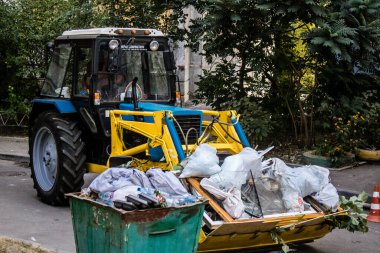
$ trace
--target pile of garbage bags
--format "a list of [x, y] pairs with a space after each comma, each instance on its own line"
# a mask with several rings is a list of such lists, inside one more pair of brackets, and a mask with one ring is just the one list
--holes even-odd
[[336, 189], [330, 182], [328, 169], [318, 166], [289, 167], [281, 160], [277, 158], [263, 159], [264, 154], [268, 152], [271, 148], [261, 151], [257, 151], [251, 148], [245, 148], [238, 154], [226, 157], [222, 165], [219, 165], [219, 159], [214, 148], [207, 144], [202, 144], [197, 149], [188, 159], [183, 162], [184, 168], [179, 178], [196, 177], [203, 177], [199, 184], [217, 200], [222, 203], [222, 207], [235, 219], [241, 218], [260, 217], [273, 214], [296, 212], [303, 212], [311, 209], [310, 204], [305, 202], [302, 198], [311, 195], [323, 205], [329, 208], [335, 209], [339, 201], [339, 197]]
[[171, 172], [165, 172], [160, 169], [152, 168], [145, 173], [137, 169], [117, 167], [118, 168], [109, 168], [97, 177], [93, 181], [88, 188], [83, 190], [82, 194], [90, 196], [95, 196], [94, 199], [101, 203], [130, 211], [130, 210], [151, 208], [160, 207], [174, 207], [194, 203], [200, 199], [190, 194], [189, 194], [177, 177]]
[[201, 144], [192, 155], [181, 162], [183, 169], [179, 177], [174, 173], [170, 171], [165, 172], [160, 169], [152, 168], [145, 173], [137, 169], [129, 168], [110, 168], [97, 177], [90, 185], [86, 193], [94, 193], [96, 201], [127, 210], [141, 209], [159, 207], [174, 207], [196, 202], [200, 199], [189, 193], [180, 180], [184, 178], [195, 177], [202, 178], [199, 185], [210, 194], [233, 219], [260, 217], [285, 213], [298, 213], [306, 211], [312, 211], [311, 205], [303, 200], [307, 196], [312, 196], [320, 203], [328, 208], [335, 209], [340, 201], [336, 188], [330, 183], [328, 169], [317, 166], [290, 167], [277, 157], [263, 160], [263, 156], [273, 148], [271, 147], [262, 151], [257, 151], [251, 148], [245, 148], [238, 154], [227, 156], [220, 166], [216, 149], [207, 144]]

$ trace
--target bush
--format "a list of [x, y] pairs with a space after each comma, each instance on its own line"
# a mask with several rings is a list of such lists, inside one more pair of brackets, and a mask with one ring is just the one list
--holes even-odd
[[16, 93], [13, 87], [9, 85], [8, 88], [8, 103], [9, 103], [8, 107], [5, 111], [6, 114], [13, 120], [17, 121], [20, 114], [24, 115], [25, 114], [29, 114], [31, 109], [31, 104], [27, 101], [29, 100], [23, 98], [23, 97]]
[[258, 104], [254, 101], [251, 101], [250, 97], [245, 97], [237, 100], [232, 97], [228, 96], [230, 98], [228, 101], [221, 104], [222, 108], [227, 109], [232, 109], [237, 111], [241, 116], [240, 121], [243, 128], [251, 144], [252, 145], [264, 140], [268, 137], [273, 129], [272, 125], [273, 123], [270, 118], [270, 114], [266, 111]]

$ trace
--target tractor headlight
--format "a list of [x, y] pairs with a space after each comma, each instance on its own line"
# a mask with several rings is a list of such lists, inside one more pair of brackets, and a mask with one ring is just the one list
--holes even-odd
[[114, 39], [109, 42], [109, 47], [111, 50], [115, 50], [119, 45], [119, 44], [118, 40], [114, 40]]
[[159, 47], [159, 43], [157, 41], [153, 40], [152, 40], [149, 45], [151, 51], [157, 51]]

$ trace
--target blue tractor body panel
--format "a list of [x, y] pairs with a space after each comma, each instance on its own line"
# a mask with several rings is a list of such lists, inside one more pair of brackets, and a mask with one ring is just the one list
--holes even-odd
[[[174, 117], [181, 116], [189, 116], [194, 115], [199, 116], [201, 124], [203, 115], [202, 111], [183, 108], [172, 106], [153, 103], [146, 102], [142, 102], [138, 104], [138, 110], [147, 112], [162, 111], [171, 111]], [[178, 156], [179, 160], [182, 161], [186, 157], [182, 145], [181, 141], [179, 137], [176, 129], [174, 120], [167, 116], [165, 121], [173, 140]], [[156, 161], [163, 157], [163, 153], [161, 148], [156, 148], [154, 149], [150, 149], [149, 153], [150, 153], [152, 160]], [[120, 104], [120, 110], [134, 110], [134, 104]], [[153, 123], [153, 117], [144, 117], [145, 122]], [[131, 116], [123, 116], [123, 119], [126, 120], [133, 121], [135, 117]], [[197, 131], [200, 137], [202, 131], [202, 126], [199, 124]]]
[[[185, 108], [178, 107], [160, 104], [154, 103], [144, 102], [140, 102], [142, 103], [138, 103], [138, 110], [147, 112], [164, 111], [170, 111], [172, 112], [174, 116], [198, 115], [202, 118], [203, 115], [201, 111], [197, 110], [193, 110]], [[124, 104], [120, 104], [120, 110], [134, 110], [134, 105], [132, 104], [128, 104], [122, 103]], [[133, 120], [133, 116], [125, 116], [127, 117], [123, 119], [129, 120]], [[152, 117], [146, 117], [147, 122], [152, 122]]]
[[59, 113], [64, 113], [62, 114], [69, 113], [76, 113], [77, 111], [72, 102], [68, 100], [56, 99], [36, 99], [32, 101], [34, 105], [35, 104], [39, 103], [42, 104], [51, 104], [55, 106]]

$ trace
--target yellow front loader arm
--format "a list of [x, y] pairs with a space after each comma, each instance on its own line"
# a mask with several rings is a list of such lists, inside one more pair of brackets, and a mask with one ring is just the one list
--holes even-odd
[[[176, 119], [171, 111], [161, 111], [149, 112], [122, 110], [110, 110], [111, 151], [106, 165], [90, 164], [87, 167], [90, 172], [100, 173], [110, 167], [110, 160], [114, 158], [123, 157], [131, 157], [133, 166], [137, 167], [144, 171], [152, 167], [161, 168], [165, 170], [170, 170], [176, 165], [180, 163], [179, 155], [173, 140], [179, 136], [174, 136], [169, 130], [166, 119]], [[235, 111], [202, 111], [203, 115], [212, 118], [212, 121], [205, 121], [201, 122], [203, 130], [196, 143], [190, 144], [181, 143], [182, 152], [186, 151], [185, 156], [190, 155], [201, 143], [207, 143], [215, 148], [220, 152], [225, 152], [231, 154], [239, 153], [243, 147], [239, 141], [239, 137], [233, 126], [233, 119], [239, 119]], [[147, 142], [134, 147], [127, 148], [124, 141], [123, 132], [125, 131], [134, 132], [147, 138]], [[165, 158], [158, 162], [154, 162], [149, 159], [149, 149], [158, 147], [161, 147]], [[146, 155], [146, 159], [139, 159], [134, 156], [142, 153]], [[148, 122], [144, 121], [144, 117], [152, 117]], [[126, 120], [127, 116], [135, 118], [133, 120]]]

